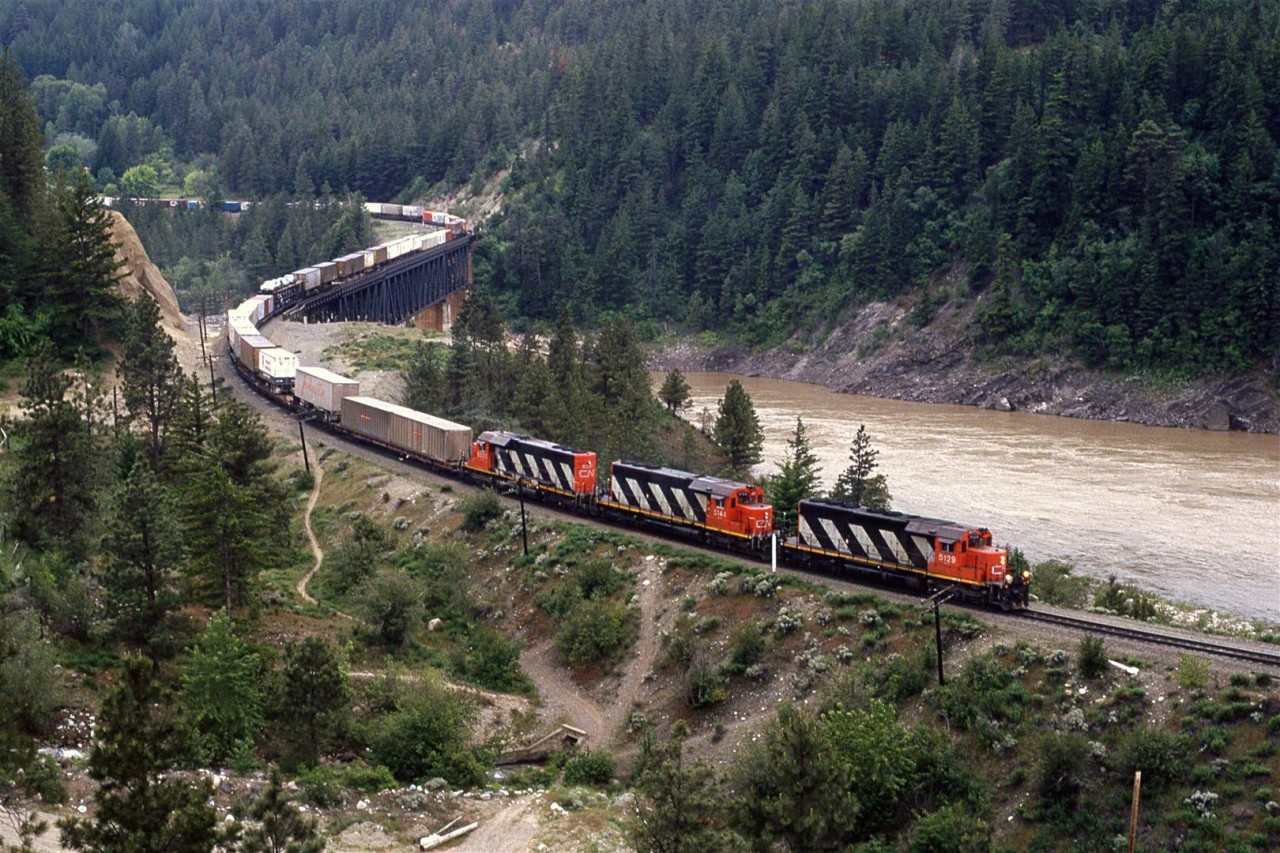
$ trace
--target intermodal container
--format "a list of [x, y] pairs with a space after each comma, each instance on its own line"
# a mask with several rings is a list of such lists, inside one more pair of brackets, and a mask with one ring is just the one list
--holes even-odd
[[411, 205], [405, 205], [402, 209], [402, 215], [412, 219], [420, 219], [424, 210], [421, 206]]
[[241, 203], [237, 201], [224, 201], [222, 205], [223, 212], [232, 212], [236, 213], [241, 212]]
[[246, 368], [256, 371], [261, 369], [259, 355], [262, 351], [276, 348], [275, 344], [267, 338], [259, 334], [252, 335], [241, 335], [239, 345], [239, 357], [241, 362]]
[[321, 367], [299, 366], [296, 370], [293, 394], [300, 400], [312, 406], [335, 415], [341, 415], [341, 406], [343, 398], [359, 396], [359, 382], [345, 377]]
[[382, 214], [386, 216], [401, 216], [403, 213], [403, 206], [396, 204], [384, 204], [382, 206]]
[[366, 262], [366, 267], [372, 266], [385, 263], [388, 259], [388, 250], [386, 244], [382, 244], [366, 250], [366, 255], [372, 252], [373, 258], [373, 263]]
[[334, 281], [338, 278], [338, 265], [330, 260], [316, 265], [316, 267], [320, 272], [320, 284], [328, 284]]
[[299, 364], [298, 355], [279, 347], [261, 350], [258, 354], [259, 368], [260, 372], [269, 378], [278, 382], [295, 379], [295, 374]]
[[432, 224], [443, 225], [448, 224], [449, 213], [441, 212], [432, 212], [431, 219]]
[[308, 267], [296, 271], [293, 273], [295, 280], [302, 284], [304, 291], [308, 292], [320, 286], [321, 284], [321, 271], [316, 267]]
[[366, 212], [372, 215], [380, 215], [382, 206], [381, 203], [371, 202], [365, 202], [364, 207]]
[[349, 396], [342, 399], [342, 423], [347, 429], [397, 449], [445, 464], [460, 463], [465, 459], [470, 449], [472, 434], [470, 427], [370, 397]]
[[198, 200], [188, 200], [186, 203], [187, 210], [192, 211], [199, 210], [202, 203]]
[[428, 233], [425, 237], [423, 243], [423, 248], [426, 249], [441, 245], [446, 242], [449, 232], [445, 230], [437, 230]]

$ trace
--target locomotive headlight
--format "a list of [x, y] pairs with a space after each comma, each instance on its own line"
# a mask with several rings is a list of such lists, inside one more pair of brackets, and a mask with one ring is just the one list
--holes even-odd
[[1023, 572], [1023, 577], [1024, 581], [1029, 581], [1031, 578], [1031, 573], [1029, 570]]

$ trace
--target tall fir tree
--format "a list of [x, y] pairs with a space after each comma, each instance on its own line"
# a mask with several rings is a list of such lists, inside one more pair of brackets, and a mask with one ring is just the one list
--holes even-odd
[[864, 424], [860, 425], [850, 447], [850, 465], [840, 475], [830, 495], [831, 499], [876, 510], [889, 510], [891, 505], [891, 496], [888, 490], [886, 475], [874, 473], [878, 466], [877, 458], [879, 451], [872, 446]]
[[179, 602], [172, 583], [183, 556], [182, 541], [171, 498], [157, 480], [148, 462], [139, 456], [113, 496], [107, 516], [103, 566], [100, 576], [107, 611], [116, 637], [144, 649], [155, 664], [169, 651], [164, 628], [166, 618]]
[[32, 548], [56, 548], [76, 560], [86, 554], [97, 504], [97, 457], [94, 437], [85, 415], [72, 396], [75, 379], [59, 367], [51, 345], [45, 342], [38, 347], [28, 365], [29, 374], [23, 389], [24, 420], [20, 425], [16, 467], [9, 483], [16, 535]]
[[689, 406], [691, 402], [691, 387], [679, 369], [675, 368], [668, 373], [659, 391], [659, 398], [671, 414], [678, 415], [681, 410]]
[[712, 438], [729, 457], [730, 467], [740, 475], [746, 473], [751, 466], [760, 462], [762, 457], [763, 433], [751, 398], [737, 379], [730, 381], [723, 398], [719, 401], [718, 412], [712, 431]]
[[795, 432], [787, 443], [787, 454], [780, 466], [779, 472], [769, 483], [769, 498], [774, 508], [775, 518], [783, 528], [789, 529], [794, 522], [800, 500], [816, 496], [819, 492], [818, 457], [813, 453], [802, 418], [797, 417]]
[[29, 220], [43, 202], [46, 195], [43, 142], [39, 115], [26, 87], [21, 70], [6, 44], [0, 54], [0, 192], [12, 202], [21, 218]]
[[181, 399], [184, 375], [175, 355], [173, 341], [161, 327], [159, 310], [154, 300], [144, 292], [127, 305], [125, 316], [125, 332], [119, 369], [122, 395], [130, 417], [140, 421], [147, 436], [147, 456], [153, 470], [159, 471], [170, 428]]

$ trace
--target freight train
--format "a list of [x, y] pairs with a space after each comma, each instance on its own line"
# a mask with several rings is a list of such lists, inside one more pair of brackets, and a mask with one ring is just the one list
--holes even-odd
[[764, 490], [758, 485], [624, 460], [611, 462], [607, 486], [600, 487], [597, 454], [508, 431], [487, 430], [474, 437], [471, 427], [360, 394], [358, 382], [320, 367], [300, 366], [297, 357], [260, 334], [257, 326], [291, 304], [267, 288], [227, 313], [228, 351], [234, 367], [254, 387], [275, 402], [329, 429], [476, 484], [514, 490], [580, 513], [614, 522], [677, 532], [716, 547], [766, 558], [776, 544], [780, 560], [795, 567], [905, 579], [923, 591], [948, 587], [967, 599], [1008, 610], [1028, 606], [1031, 575], [1010, 570], [1006, 549], [995, 547], [990, 530], [914, 515], [876, 511], [827, 500], [801, 500], [794, 532], [778, 529]]

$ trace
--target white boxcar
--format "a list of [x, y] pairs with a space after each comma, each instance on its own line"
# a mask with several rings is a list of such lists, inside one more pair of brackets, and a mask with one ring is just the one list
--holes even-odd
[[340, 417], [342, 398], [359, 395], [359, 382], [345, 377], [321, 367], [299, 366], [296, 370], [293, 394], [306, 404]]

